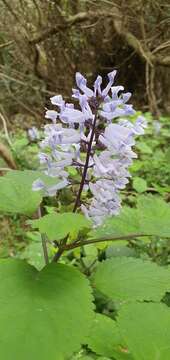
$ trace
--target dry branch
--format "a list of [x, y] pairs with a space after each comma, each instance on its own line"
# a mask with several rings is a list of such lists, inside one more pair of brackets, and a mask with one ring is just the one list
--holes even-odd
[[[127, 30], [123, 25], [123, 16], [122, 16], [119, 11], [119, 20], [115, 19], [113, 19], [114, 28], [118, 35], [121, 36], [128, 45], [135, 50], [135, 51], [140, 57], [142, 59], [152, 67], [155, 63], [155, 65], [170, 66], [170, 56], [163, 57], [159, 55], [154, 55], [154, 49], [152, 52], [147, 48], [146, 50], [143, 46], [140, 40], [138, 40], [136, 36]], [[156, 49], [156, 52], [163, 49], [161, 45], [160, 47]], [[116, 10], [118, 14], [118, 9], [116, 9]]]
[[4, 144], [0, 143], [0, 157], [3, 158], [3, 159], [6, 163], [11, 169], [17, 169], [17, 167], [15, 163], [9, 150]]
[[9, 46], [15, 42], [13, 41], [8, 41], [8, 42], [1, 44], [0, 45], [0, 49], [2, 49], [8, 46]]
[[136, 36], [123, 27], [123, 23], [122, 21], [123, 17], [116, 7], [113, 11], [108, 12], [104, 11], [92, 12], [81, 12], [73, 16], [65, 17], [63, 15], [63, 23], [57, 25], [41, 33], [37, 36], [29, 41], [31, 45], [37, 44], [45, 40], [55, 34], [82, 22], [91, 21], [89, 22], [99, 19], [112, 18], [113, 20], [114, 29], [118, 35], [122, 37], [127, 44], [132, 48], [133, 48], [143, 61], [147, 62], [150, 66], [157, 65], [166, 66], [170, 66], [170, 56], [165, 56], [165, 57], [158, 55], [154, 54], [163, 49], [161, 45], [155, 52], [153, 49], [152, 53], [149, 49], [144, 49], [144, 48], [140, 40], [138, 40]]
[[30, 43], [33, 44], [37, 44], [45, 40], [51, 36], [57, 33], [62, 30], [66, 30], [66, 29], [71, 27], [76, 24], [87, 21], [89, 21], [100, 18], [105, 17], [113, 17], [113, 14], [115, 17], [119, 16], [110, 12], [98, 11], [99, 12], [81, 12], [75, 15], [67, 17], [63, 17], [63, 22], [62, 24], [58, 24], [51, 28], [47, 30], [46, 30], [34, 38], [30, 40]]

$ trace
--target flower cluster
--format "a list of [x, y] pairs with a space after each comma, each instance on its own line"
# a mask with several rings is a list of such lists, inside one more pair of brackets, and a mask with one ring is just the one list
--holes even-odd
[[104, 218], [108, 216], [116, 215], [120, 212], [121, 203], [119, 195], [119, 191], [125, 188], [130, 174], [127, 169], [132, 163], [133, 158], [137, 157], [131, 148], [135, 143], [133, 136], [143, 134], [143, 129], [146, 125], [143, 117], [138, 117], [134, 126], [130, 122], [122, 120], [117, 124], [109, 124], [105, 129], [104, 134], [99, 136], [99, 141], [105, 146], [106, 150], [102, 151], [98, 156], [94, 154], [94, 161], [93, 174], [97, 180], [94, 184], [90, 184], [90, 189], [94, 197], [88, 210], [83, 204], [82, 209], [87, 216], [92, 218], [97, 226], [101, 224]]
[[[61, 188], [67, 186], [71, 183], [69, 178], [68, 167], [73, 166], [78, 169], [81, 176], [81, 180], [74, 210], [75, 211], [80, 204], [81, 192], [86, 185], [93, 195], [90, 205], [81, 205], [82, 210], [86, 216], [92, 219], [96, 225], [101, 224], [106, 217], [118, 214], [121, 206], [119, 191], [125, 188], [130, 176], [128, 169], [136, 155], [132, 149], [135, 143], [135, 136], [143, 134], [146, 123], [143, 117], [139, 115], [134, 124], [126, 118], [136, 113], [132, 105], [127, 104], [131, 94], [129, 93], [123, 93], [124, 88], [121, 86], [113, 86], [116, 71], [112, 71], [108, 76], [108, 84], [102, 89], [102, 79], [99, 75], [94, 83], [93, 90], [87, 86], [87, 81], [80, 73], [76, 73], [76, 79], [77, 89], [73, 89], [73, 98], [78, 101], [79, 107], [75, 107], [73, 103], [66, 103], [60, 94], [51, 98], [51, 103], [57, 107], [57, 110], [47, 110], [45, 117], [51, 120], [51, 124], [45, 125], [44, 132], [44, 138], [40, 144], [42, 151], [39, 155], [40, 162], [42, 165], [46, 174], [53, 177], [57, 177], [59, 180], [55, 187], [47, 187], [39, 178], [33, 185], [34, 190], [44, 189], [46, 195], [53, 195]], [[86, 154], [86, 158], [82, 157], [82, 152]]]

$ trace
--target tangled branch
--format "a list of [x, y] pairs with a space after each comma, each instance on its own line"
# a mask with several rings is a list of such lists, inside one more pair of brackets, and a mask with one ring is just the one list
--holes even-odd
[[138, 54], [143, 61], [147, 62], [150, 66], [157, 65], [166, 66], [170, 66], [170, 56], [162, 56], [157, 53], [163, 49], [170, 46], [170, 42], [165, 42], [167, 43], [161, 45], [152, 51], [148, 50], [150, 49], [145, 50], [141, 42], [135, 35], [128, 31], [123, 25], [123, 16], [117, 8], [113, 8], [113, 10], [109, 12], [104, 11], [90, 12], [92, 11], [86, 12], [80, 12], [75, 15], [66, 17], [64, 16], [62, 17], [63, 23], [54, 26], [49, 29], [44, 31], [32, 39], [29, 40], [29, 43], [33, 45], [37, 44], [58, 33], [77, 24], [88, 21], [92, 22], [98, 19], [103, 21], [107, 18], [112, 18], [113, 22], [114, 29], [118, 35], [122, 37], [127, 44]]

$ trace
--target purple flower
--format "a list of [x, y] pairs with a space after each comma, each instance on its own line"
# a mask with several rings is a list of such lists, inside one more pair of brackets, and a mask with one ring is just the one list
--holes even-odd
[[108, 73], [109, 82], [108, 83], [104, 90], [102, 92], [102, 97], [105, 98], [108, 94], [114, 82], [115, 77], [117, 72], [116, 70], [111, 71], [113, 72]]
[[52, 104], [57, 106], [61, 108], [64, 106], [65, 102], [63, 99], [64, 98], [60, 95], [56, 95], [58, 96], [54, 96], [50, 98]]
[[127, 128], [117, 124], [109, 124], [105, 129], [104, 134], [102, 135], [100, 135], [99, 139], [103, 145], [104, 144], [113, 154], [119, 154], [122, 149], [123, 151], [126, 147], [130, 146], [133, 146], [134, 144], [135, 143], [132, 135], [133, 135], [131, 130]]
[[88, 208], [83, 205], [82, 204], [81, 208], [86, 217], [90, 218], [94, 223], [95, 226], [98, 226], [102, 224], [105, 219], [109, 216], [118, 215], [119, 212], [121, 207], [120, 199], [116, 190], [114, 186], [114, 182], [113, 181], [105, 180], [100, 180], [95, 183], [96, 184], [91, 184], [90, 187], [91, 191], [93, 195], [94, 196], [90, 205]]
[[86, 119], [85, 114], [81, 111], [79, 110], [66, 107], [65, 108], [60, 114], [59, 117], [61, 121], [67, 124], [72, 124], [76, 123], [80, 124], [84, 124], [84, 123]]
[[81, 73], [77, 72], [76, 75], [76, 82], [77, 86], [88, 98], [93, 97], [94, 93], [91, 89], [87, 87], [87, 81]]
[[57, 112], [53, 110], [47, 110], [45, 114], [45, 118], [48, 119], [52, 120], [54, 123], [55, 123], [58, 116], [58, 112]]
[[38, 129], [35, 127], [33, 127], [28, 130], [28, 135], [31, 141], [38, 140], [40, 136], [39, 135]]
[[39, 191], [41, 190], [43, 192], [44, 196], [54, 196], [58, 190], [59, 190], [67, 186], [68, 185], [68, 181], [66, 179], [62, 180], [56, 184], [51, 186], [47, 186], [41, 179], [35, 180], [32, 187], [33, 191]]
[[[79, 72], [76, 73], [76, 81], [77, 89], [73, 89], [72, 97], [78, 104], [70, 103], [66, 103], [62, 96], [58, 95], [51, 97], [52, 106], [56, 106], [56, 110], [47, 110], [45, 116], [53, 122], [44, 126], [44, 137], [40, 144], [42, 151], [39, 155], [40, 163], [42, 171], [47, 175], [56, 179], [56, 185], [48, 186], [39, 178], [33, 185], [33, 189], [43, 191], [44, 195], [54, 196], [58, 190], [71, 184], [69, 177], [68, 167], [72, 166], [78, 169], [79, 175], [82, 174], [83, 185], [82, 189], [87, 189], [91, 192], [92, 198], [89, 205], [85, 206], [82, 204], [81, 208], [85, 215], [94, 221], [95, 226], [100, 225], [109, 216], [116, 216], [120, 211], [121, 205], [120, 190], [124, 189], [129, 180], [130, 174], [127, 169], [132, 163], [133, 158], [138, 157], [133, 150], [135, 142], [135, 136], [142, 135], [146, 126], [146, 122], [143, 116], [139, 116], [134, 123], [129, 120], [129, 116], [135, 114], [132, 104], [127, 104], [131, 96], [131, 92], [124, 93], [124, 86], [114, 86], [116, 70], [114, 70], [108, 74], [108, 84], [102, 89], [102, 77], [98, 75], [93, 85], [93, 89], [90, 89], [87, 84], [87, 79]], [[76, 205], [81, 201], [79, 197]]]

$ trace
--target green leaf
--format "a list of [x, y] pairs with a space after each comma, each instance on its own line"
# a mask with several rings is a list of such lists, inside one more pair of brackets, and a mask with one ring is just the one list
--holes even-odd
[[124, 236], [131, 234], [142, 234], [146, 235], [164, 237], [170, 237], [170, 208], [169, 204], [159, 197], [150, 195], [139, 195], [137, 202], [137, 208], [133, 208], [124, 207], [121, 212], [119, 216], [115, 216], [106, 220], [104, 224], [100, 227], [95, 230], [91, 231], [89, 235], [92, 238], [98, 239], [106, 237], [113, 238], [117, 237]]
[[116, 322], [110, 318], [104, 315], [100, 314], [96, 314], [96, 318], [94, 320], [87, 342], [88, 346], [91, 350], [99, 355], [102, 355], [108, 357], [113, 357], [117, 359], [130, 359], [125, 343], [121, 336]]
[[[27, 261], [30, 265], [34, 266], [38, 271], [42, 270], [45, 265], [44, 254], [42, 246], [42, 240], [41, 235], [38, 231], [36, 232], [26, 232], [26, 235], [29, 241], [29, 243], [21, 253], [22, 254], [18, 254], [19, 259], [23, 259]], [[46, 243], [47, 247], [49, 260], [51, 261], [56, 251], [53, 245], [48, 242]]]
[[137, 253], [134, 248], [131, 248], [127, 246], [124, 246], [124, 241], [119, 241], [123, 244], [120, 244], [120, 246], [115, 246], [116, 241], [114, 241], [112, 246], [108, 246], [105, 252], [106, 256], [106, 258], [119, 257], [125, 256], [128, 257], [137, 257]]
[[91, 271], [94, 264], [96, 264], [98, 256], [98, 251], [95, 245], [93, 244], [91, 244], [87, 246], [84, 248], [83, 255], [84, 253], [83, 259], [82, 259], [85, 266], [87, 267], [91, 267]]
[[44, 255], [43, 254], [42, 243], [40, 242], [31, 242], [25, 249], [22, 253], [20, 257], [22, 259], [26, 259], [29, 264], [34, 266], [37, 270], [41, 270], [45, 265]]
[[88, 281], [78, 270], [70, 266], [59, 264], [51, 264], [47, 266], [40, 272], [22, 260], [1, 260], [0, 266], [0, 355], [1, 359], [8, 360], [15, 359], [20, 360], [35, 360], [39, 359], [44, 360], [64, 360], [80, 349], [81, 344], [85, 342], [94, 316], [91, 291]]
[[127, 304], [122, 307], [119, 314], [118, 319], [118, 324], [120, 331], [133, 355], [135, 360], [170, 360], [170, 309], [165, 305], [161, 303], [137, 303], [135, 304]]
[[40, 191], [33, 191], [32, 186], [33, 182], [39, 178], [43, 180], [46, 185], [52, 185], [56, 184], [59, 180], [55, 178], [51, 178], [39, 171], [26, 170], [24, 171], [17, 171], [13, 170], [8, 172], [4, 177], [0, 177], [0, 212], [9, 213], [17, 213], [26, 215], [30, 215], [36, 211], [42, 199], [42, 195]]
[[136, 209], [128, 208], [129, 207], [124, 207], [121, 211], [120, 215], [119, 216], [115, 216], [106, 220], [104, 224], [96, 229], [91, 231], [89, 235], [90, 235], [90, 238], [102, 238], [109, 237], [113, 236], [113, 237], [126, 235], [135, 233], [134, 234], [138, 233], [140, 225], [139, 224], [139, 218]]
[[143, 179], [139, 177], [134, 177], [133, 182], [133, 187], [138, 193], [142, 193], [146, 191], [147, 189], [147, 182]]
[[156, 264], [149, 261], [144, 261], [140, 259], [131, 258], [127, 257], [116, 257], [106, 260], [99, 264], [95, 274], [94, 273], [93, 282], [94, 286], [101, 292], [108, 297], [113, 300], [125, 301], [148, 300], [157, 301], [161, 300], [167, 290], [168, 291], [170, 288], [170, 272], [168, 269], [161, 267]]
[[31, 222], [33, 228], [38, 228], [40, 232], [46, 234], [47, 236], [51, 241], [56, 240], [60, 240], [62, 239], [69, 234], [73, 235], [77, 235], [78, 232], [86, 228], [88, 228], [87, 229], [91, 227], [91, 222], [87, 219], [81, 214], [70, 213], [68, 212], [66, 213], [59, 214], [55, 213], [52, 213], [44, 216], [40, 219], [32, 221]]
[[18, 171], [19, 170], [15, 171], [16, 170], [8, 172], [5, 176], [6, 177], [12, 180], [13, 179], [17, 180], [15, 181], [20, 181], [21, 177], [23, 181], [27, 183], [29, 187], [32, 191], [32, 183], [39, 178], [40, 179], [44, 182], [46, 186], [52, 186], [57, 184], [60, 180], [58, 178], [50, 177], [46, 175], [41, 171], [30, 170]]
[[141, 232], [143, 232], [147, 234], [150, 234], [162, 237], [170, 237], [170, 207], [168, 203], [167, 203], [162, 199], [158, 197], [154, 196], [141, 196], [138, 200], [138, 216], [140, 219], [140, 226]]
[[[41, 201], [42, 197], [39, 193], [32, 191], [32, 184], [35, 179], [35, 174], [31, 171], [10, 171], [6, 176], [0, 177], [0, 212], [9, 213], [17, 213], [27, 215], [34, 213], [38, 207]], [[37, 174], [36, 177], [37, 179]]]
[[151, 154], [153, 153], [152, 148], [148, 146], [145, 142], [138, 142], [140, 143], [136, 144], [136, 147], [141, 153], [150, 155]]

